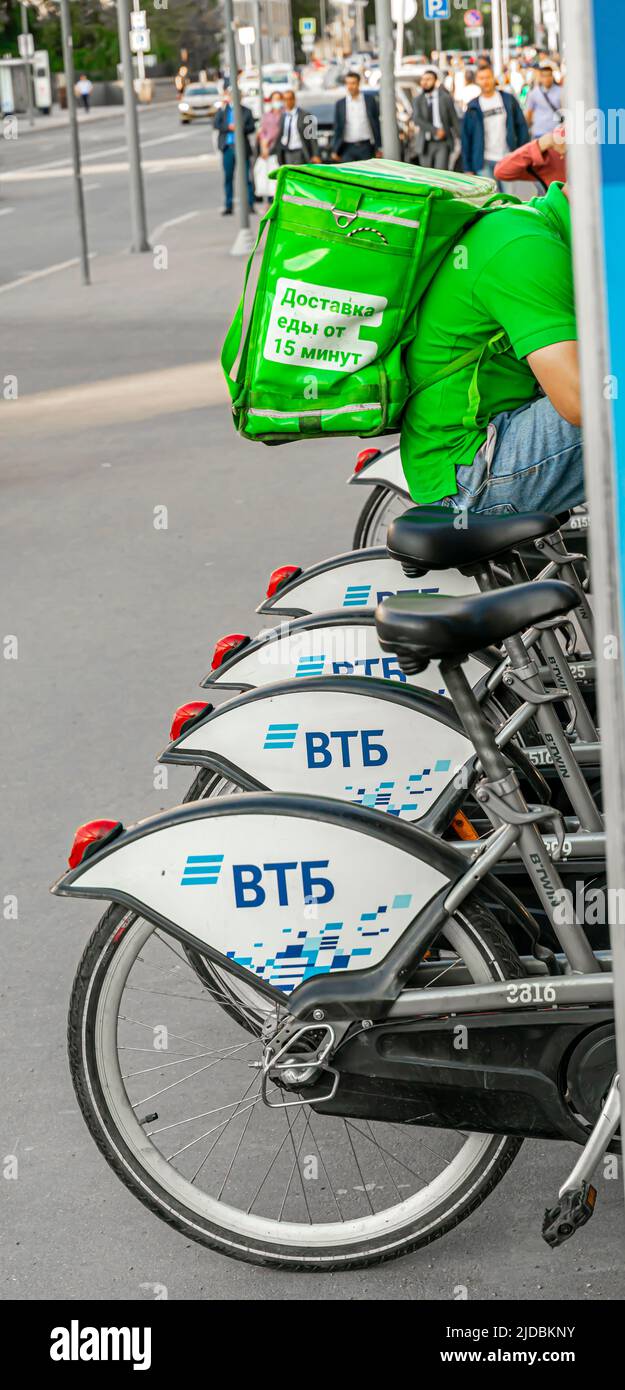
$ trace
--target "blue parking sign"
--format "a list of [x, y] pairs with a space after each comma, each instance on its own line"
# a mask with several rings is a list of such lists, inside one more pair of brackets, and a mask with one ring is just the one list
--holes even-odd
[[451, 0], [424, 0], [424, 18], [427, 20], [444, 20], [450, 18]]

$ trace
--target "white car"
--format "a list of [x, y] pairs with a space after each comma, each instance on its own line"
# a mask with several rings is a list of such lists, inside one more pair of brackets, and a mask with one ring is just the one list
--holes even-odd
[[205, 117], [212, 118], [221, 104], [222, 98], [221, 86], [216, 82], [198, 83], [189, 83], [178, 105], [181, 124], [187, 124], [196, 119]]

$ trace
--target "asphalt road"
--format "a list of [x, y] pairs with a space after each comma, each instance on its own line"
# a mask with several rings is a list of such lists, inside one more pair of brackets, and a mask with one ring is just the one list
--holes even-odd
[[[122, 125], [117, 119], [82, 128], [87, 177], [93, 286], [82, 289], [75, 264], [52, 270], [77, 255], [71, 182], [57, 161], [67, 157], [67, 131], [37, 132], [4, 147], [0, 195], [2, 363], [0, 400], [3, 633], [18, 637], [18, 659], [3, 661], [3, 894], [17, 899], [18, 915], [2, 921], [1, 1169], [3, 1298], [150, 1299], [164, 1284], [171, 1299], [354, 1300], [503, 1299], [620, 1299], [624, 1296], [622, 1187], [615, 1179], [601, 1182], [598, 1209], [591, 1223], [561, 1251], [551, 1253], [539, 1237], [542, 1218], [572, 1160], [571, 1146], [528, 1142], [501, 1185], [473, 1217], [435, 1246], [389, 1265], [355, 1274], [294, 1276], [235, 1263], [185, 1240], [149, 1214], [111, 1173], [86, 1131], [71, 1088], [65, 1052], [65, 1019], [73, 972], [98, 913], [96, 905], [51, 898], [47, 886], [62, 872], [75, 825], [101, 815], [132, 822], [180, 800], [190, 778], [172, 768], [167, 789], [154, 787], [155, 757], [166, 741], [171, 712], [182, 701], [195, 698], [216, 637], [225, 631], [256, 631], [255, 611], [269, 572], [277, 563], [308, 563], [349, 547], [361, 494], [344, 486], [358, 444], [302, 444], [269, 451], [235, 436], [215, 360], [240, 290], [243, 264], [229, 255], [234, 220], [220, 218], [220, 176], [216, 161], [203, 159], [212, 138], [204, 125], [181, 131], [170, 108], [141, 114], [145, 154], [162, 162], [145, 177], [149, 224], [166, 250], [166, 269], [151, 255], [129, 256], [127, 177], [124, 168]], [[168, 507], [168, 529], [154, 529], [154, 508]]]

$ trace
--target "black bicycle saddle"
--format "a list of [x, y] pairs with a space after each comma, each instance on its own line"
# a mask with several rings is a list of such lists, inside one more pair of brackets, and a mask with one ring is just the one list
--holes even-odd
[[390, 596], [377, 606], [375, 616], [378, 637], [383, 650], [407, 657], [412, 670], [422, 670], [430, 660], [449, 658], [465, 659], [471, 653], [492, 644], [497, 646], [505, 639], [543, 621], [566, 614], [580, 603], [580, 596], [572, 586], [559, 580], [545, 580], [462, 597], [433, 596], [406, 594]]
[[402, 563], [407, 573], [450, 568], [464, 569], [483, 564], [514, 549], [518, 546], [558, 531], [558, 519], [553, 515], [536, 512], [511, 515], [484, 516], [471, 512], [459, 513], [450, 508], [430, 507], [416, 507], [408, 510], [389, 525], [387, 536], [387, 548], [390, 555]]

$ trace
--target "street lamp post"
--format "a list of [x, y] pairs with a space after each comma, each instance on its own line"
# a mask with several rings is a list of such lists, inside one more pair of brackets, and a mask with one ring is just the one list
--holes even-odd
[[400, 161], [400, 152], [396, 113], [393, 36], [390, 0], [375, 0], [376, 26], [377, 31], [380, 65], [380, 108], [382, 131], [383, 151], [385, 158]]
[[[25, 58], [25, 65], [27, 92], [27, 105], [29, 125], [34, 127], [34, 110], [32, 86], [32, 70], [30, 58]], [[23, 36], [29, 37], [29, 30], [27, 9], [26, 5], [22, 0], [21, 7], [21, 31]]]
[[128, 0], [117, 0], [119, 42], [124, 94], [124, 110], [129, 169], [132, 236], [131, 251], [136, 253], [149, 251], [150, 247], [147, 232], [145, 202], [137, 114], [134, 89], [132, 59], [130, 44], [130, 25]]
[[231, 98], [235, 129], [235, 173], [237, 196], [239, 207], [239, 231], [231, 250], [231, 255], [248, 255], [253, 243], [249, 225], [248, 186], [248, 159], [246, 137], [244, 132], [242, 106], [239, 92], [233, 8], [233, 0], [224, 0], [224, 13]]
[[262, 20], [260, 0], [253, 0], [254, 16], [254, 22], [256, 33], [258, 57], [259, 88], [260, 98], [260, 116], [262, 119], [263, 111], [263, 69], [262, 46], [262, 35], [261, 28]]
[[504, 65], [509, 59], [509, 28], [508, 19], [507, 0], [500, 0], [501, 14], [501, 34], [503, 61]]
[[497, 79], [501, 76], [503, 64], [502, 55], [501, 15], [500, 11], [499, 0], [492, 0], [491, 7], [493, 57], [494, 72]]
[[89, 261], [85, 212], [75, 94], [75, 78], [69, 0], [60, 0], [61, 35], [66, 86], [75, 194], [79, 230], [81, 277], [84, 285], [90, 285]]

